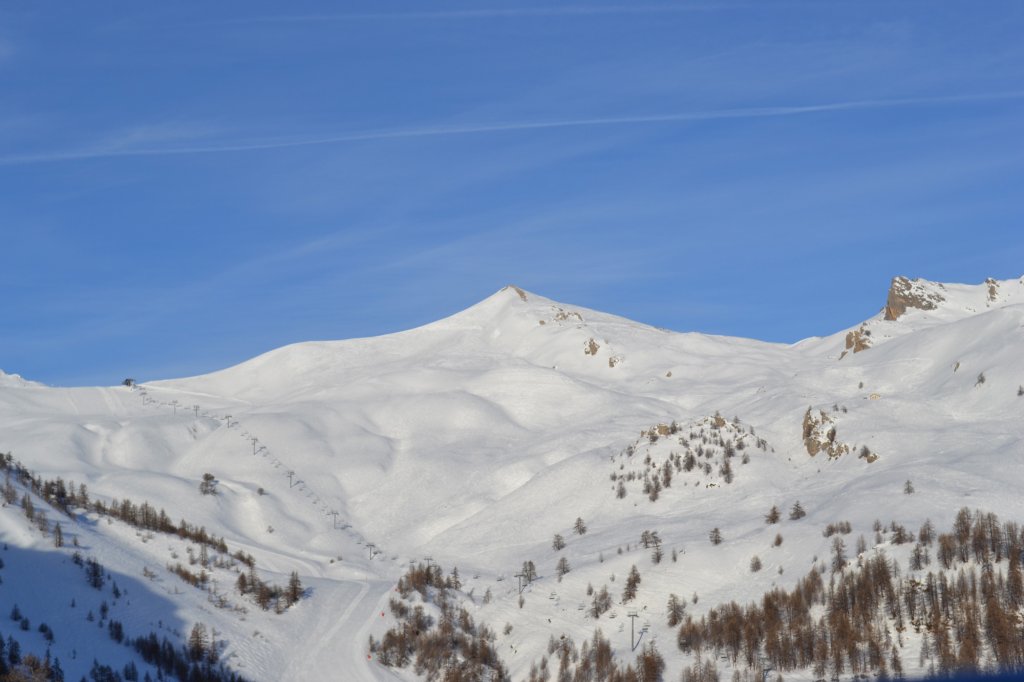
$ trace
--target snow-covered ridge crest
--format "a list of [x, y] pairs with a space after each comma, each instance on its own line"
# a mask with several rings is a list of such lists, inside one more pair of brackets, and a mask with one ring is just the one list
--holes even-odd
[[1024, 278], [1004, 280], [989, 278], [979, 284], [946, 283], [895, 276], [888, 291], [885, 305], [878, 314], [858, 325], [843, 331], [843, 345], [838, 359], [873, 348], [892, 339], [923, 330], [966, 321], [973, 317], [1024, 304]]
[[944, 317], [953, 314], [959, 316], [981, 312], [994, 307], [1000, 307], [1024, 302], [1024, 278], [1005, 280], [986, 279], [983, 283], [975, 285], [944, 283], [898, 276], [893, 278], [884, 309], [884, 320], [897, 321], [910, 311], [939, 311]]
[[15, 388], [22, 387], [33, 387], [43, 385], [38, 382], [27, 380], [17, 374], [10, 374], [6, 373], [2, 370], [0, 370], [0, 387], [11, 387]]

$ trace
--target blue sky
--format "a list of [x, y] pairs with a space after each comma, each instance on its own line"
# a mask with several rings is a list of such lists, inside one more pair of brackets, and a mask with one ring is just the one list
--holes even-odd
[[510, 282], [549, 297], [665, 327], [785, 341], [836, 332], [878, 312], [893, 274], [969, 282], [1024, 275], [1024, 4], [1017, 2], [795, 2], [527, 3], [499, 2], [169, 3], [9, 3], [0, 9], [0, 369], [59, 385], [112, 384], [129, 375], [144, 380], [208, 372], [290, 342], [372, 335], [416, 326], [463, 309]]

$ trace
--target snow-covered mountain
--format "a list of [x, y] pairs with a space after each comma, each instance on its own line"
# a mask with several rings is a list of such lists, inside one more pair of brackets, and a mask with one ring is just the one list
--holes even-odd
[[[50, 388], [0, 372], [0, 448], [41, 478], [85, 483], [92, 499], [142, 501], [225, 540], [230, 552], [252, 555], [258, 577], [283, 586], [294, 570], [306, 588], [305, 598], [281, 613], [262, 609], [234, 586], [245, 564], [207, 566], [211, 583], [196, 589], [171, 572], [177, 562], [198, 573], [198, 545], [176, 535], [153, 533], [83, 509], [47, 515], [80, 544], [57, 548], [14, 503], [1, 510], [0, 615], [17, 608], [32, 621], [26, 632], [14, 620], [0, 630], [40, 656], [49, 648], [71, 680], [87, 674], [94, 659], [120, 669], [129, 661], [156, 677], [155, 669], [96, 625], [116, 619], [132, 637], [152, 631], [183, 644], [194, 624], [203, 623], [222, 644], [221, 660], [246, 679], [415, 679], [412, 668], [384, 667], [367, 645], [396, 622], [387, 605], [404, 570], [427, 559], [462, 575], [458, 601], [496, 633], [495, 648], [514, 680], [528, 679], [530, 667], [549, 654], [549, 637], [585, 640], [599, 627], [624, 662], [633, 658], [628, 610], [636, 612], [667, 663], [666, 679], [676, 679], [694, 656], [680, 651], [665, 615], [669, 594], [681, 595], [695, 618], [718, 603], [758, 601], [772, 587], [790, 588], [833, 551], [825, 526], [845, 521], [872, 551], [903, 559], [909, 550], [875, 534], [875, 521], [916, 529], [929, 518], [940, 531], [950, 527], [960, 507], [981, 508], [1008, 520], [1024, 520], [1020, 490], [1024, 481], [1024, 279], [962, 286], [896, 278], [878, 315], [839, 333], [787, 345], [661, 329], [554, 301], [509, 285], [466, 311], [417, 329], [375, 338], [294, 344], [207, 376], [105, 388]], [[905, 671], [919, 670], [921, 633], [910, 629], [897, 646]], [[96, 558], [111, 575], [99, 591], [89, 586], [73, 554]], [[612, 594], [611, 610], [594, 618], [588, 585]], [[621, 604], [623, 582], [635, 564], [643, 578], [634, 600]], [[665, 557], [656, 563], [639, 543], [643, 531], [656, 531]], [[516, 575], [525, 561], [534, 561], [539, 577], [520, 594]], [[764, 522], [773, 505], [784, 512], [778, 525]], [[789, 521], [788, 512], [798, 501], [808, 515]], [[723, 676], [743, 666], [728, 660], [720, 663]], [[56, 636], [49, 643], [38, 622], [48, 622]], [[206, 473], [214, 495], [198, 491]], [[810, 669], [786, 675], [813, 678]], [[715, 527], [723, 542], [708, 542]], [[552, 549], [556, 533], [566, 546]]]

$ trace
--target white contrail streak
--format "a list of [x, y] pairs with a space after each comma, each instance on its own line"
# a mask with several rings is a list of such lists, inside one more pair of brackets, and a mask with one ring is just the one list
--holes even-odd
[[604, 126], [643, 125], [695, 122], [715, 120], [768, 118], [863, 110], [870, 110], [1024, 99], [1024, 90], [978, 94], [888, 99], [871, 99], [797, 106], [738, 108], [632, 116], [584, 118], [471, 125], [447, 126], [368, 131], [307, 138], [283, 138], [164, 148], [96, 148], [0, 156], [0, 165], [17, 165], [105, 158], [186, 155], [257, 151], [340, 144], [365, 141], [474, 135], [478, 134]]
[[305, 23], [386, 20], [449, 19], [488, 19], [569, 16], [589, 16], [635, 14], [660, 14], [715, 11], [748, 7], [748, 3], [689, 3], [685, 4], [647, 4], [596, 6], [574, 5], [496, 9], [476, 9], [397, 12], [374, 12], [309, 15], [286, 15], [243, 18], [218, 23], [231, 24]]

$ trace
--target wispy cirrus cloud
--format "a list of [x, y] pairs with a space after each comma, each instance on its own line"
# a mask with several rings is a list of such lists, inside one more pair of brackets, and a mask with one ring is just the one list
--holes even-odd
[[457, 10], [427, 10], [384, 12], [356, 12], [321, 14], [264, 16], [243, 18], [221, 22], [229, 24], [313, 23], [318, 22], [440, 20], [525, 18], [536, 17], [553, 17], [664, 14], [719, 11], [753, 6], [748, 3], [690, 3], [632, 4], [597, 6], [573, 5], [538, 7], [461, 9]]
[[83, 148], [0, 155], [0, 164], [7, 166], [122, 157], [141, 157], [248, 152], [383, 140], [456, 136], [608, 126], [671, 124], [721, 120], [770, 118], [861, 111], [965, 104], [1004, 101], [1024, 100], [1024, 91], [1001, 91], [984, 93], [841, 101], [805, 105], [746, 107], [643, 115], [504, 122], [478, 125], [468, 124], [375, 130], [310, 137], [281, 137], [232, 141], [228, 140], [170, 146], [141, 146], [142, 141], [151, 143], [160, 139], [194, 140], [194, 133], [178, 130], [171, 133], [135, 128]]

